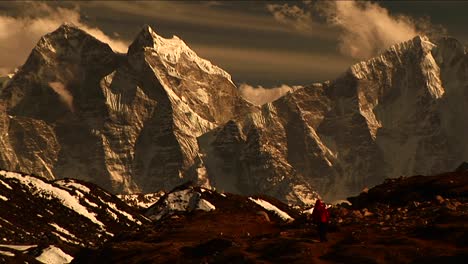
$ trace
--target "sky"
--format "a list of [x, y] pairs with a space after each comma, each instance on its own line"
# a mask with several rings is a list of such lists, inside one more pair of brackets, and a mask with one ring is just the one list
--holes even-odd
[[[417, 35], [427, 35], [434, 39], [446, 35], [453, 36], [466, 45], [468, 41], [467, 22], [468, 1], [381, 1], [377, 2], [337, 1], [157, 1], [52, 1], [40, 2], [0, 1], [0, 74], [6, 74], [22, 64], [41, 36], [56, 29], [62, 22], [71, 22], [110, 45], [116, 51], [125, 52], [127, 47], [145, 24], [149, 25], [160, 35], [167, 38], [177, 35], [201, 57], [209, 60], [231, 74], [233, 80], [244, 93], [257, 93], [264, 91], [280, 94], [292, 88], [336, 78], [354, 63], [370, 58], [392, 45], [412, 38]], [[279, 88], [275, 92], [269, 88]]]

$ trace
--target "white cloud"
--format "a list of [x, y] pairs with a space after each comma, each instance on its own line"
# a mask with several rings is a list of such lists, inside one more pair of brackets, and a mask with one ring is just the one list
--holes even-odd
[[307, 33], [313, 32], [317, 23], [325, 23], [330, 30], [338, 30], [338, 46], [341, 53], [350, 57], [357, 59], [365, 59], [375, 55], [394, 44], [408, 40], [419, 34], [433, 35], [439, 32], [443, 33], [444, 31], [432, 25], [428, 20], [417, 19], [402, 15], [391, 15], [388, 10], [375, 3], [364, 1], [320, 1], [318, 2], [305, 2], [301, 7], [286, 4], [282, 5], [267, 5], [267, 9], [271, 12], [275, 20], [283, 24], [287, 24], [291, 26], [295, 29]]
[[339, 48], [342, 53], [351, 57], [361, 59], [369, 58], [394, 44], [408, 40], [421, 33], [417, 31], [413, 22], [408, 16], [393, 16], [384, 8], [375, 3], [367, 2], [345, 1], [337, 1], [335, 2], [324, 2], [319, 8], [326, 17], [327, 21], [331, 26], [338, 27], [341, 31], [339, 39]]
[[289, 92], [302, 88], [302, 86], [289, 86], [284, 84], [278, 87], [268, 88], [261, 86], [254, 87], [248, 84], [242, 83], [239, 87], [240, 93], [243, 98], [254, 104], [258, 105], [262, 105], [266, 103], [274, 101]]
[[0, 61], [0, 75], [4, 75], [13, 71], [14, 68], [22, 65], [33, 48], [36, 44], [40, 37], [58, 28], [62, 23], [66, 22], [71, 23], [79, 27], [103, 42], [108, 43], [115, 51], [122, 52], [126, 52], [128, 45], [124, 42], [108, 36], [99, 29], [85, 24], [81, 20], [78, 10], [62, 8], [52, 8], [46, 4], [42, 3], [29, 3], [31, 8], [38, 15], [34, 16], [25, 16], [13, 17], [5, 15], [0, 15], [0, 49], [2, 53]]
[[73, 101], [73, 96], [61, 82], [49, 82], [49, 85], [59, 96], [62, 102], [68, 107], [71, 112], [74, 112]]

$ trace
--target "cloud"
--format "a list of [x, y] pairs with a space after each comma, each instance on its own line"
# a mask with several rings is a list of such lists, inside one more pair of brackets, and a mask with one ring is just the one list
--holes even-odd
[[30, 14], [21, 16], [14, 17], [6, 15], [0, 15], [0, 49], [2, 52], [2, 58], [0, 61], [0, 75], [4, 75], [13, 71], [14, 68], [23, 64], [29, 54], [40, 38], [42, 36], [58, 28], [62, 23], [67, 22], [71, 23], [79, 27], [103, 42], [108, 43], [115, 51], [122, 52], [126, 52], [128, 45], [122, 41], [108, 36], [99, 29], [85, 24], [81, 20], [78, 10], [63, 8], [53, 8], [43, 3], [29, 3], [31, 9], [35, 11], [35, 15]]
[[[243, 78], [238, 82], [245, 82], [255, 86], [259, 84], [270, 86], [275, 86], [279, 83], [299, 84], [322, 81], [332, 78], [335, 78], [338, 73], [347, 69], [355, 60], [336, 53], [325, 52], [319, 53], [312, 53], [307, 51], [284, 49], [262, 49], [251, 47], [230, 47], [214, 45], [199, 45], [195, 44], [190, 46], [196, 51], [198, 55], [211, 61], [215, 64], [226, 70], [232, 75], [235, 81], [239, 75]], [[262, 83], [258, 82], [262, 79]]]
[[[306, 33], [315, 31], [314, 24], [325, 23], [329, 28], [338, 30], [338, 47], [341, 53], [350, 57], [357, 59], [366, 59], [379, 53], [394, 44], [408, 40], [419, 34], [430, 35], [439, 34], [445, 32], [439, 28], [436, 30], [427, 18], [423, 19], [415, 19], [408, 16], [390, 14], [388, 10], [375, 3], [364, 1], [320, 1], [318, 2], [305, 2], [301, 7], [294, 5], [267, 5], [267, 9], [271, 12], [275, 20], [283, 24], [289, 24], [295, 29]], [[308, 23], [309, 26], [303, 25]]]
[[61, 82], [49, 82], [49, 86], [59, 95], [61, 101], [68, 107], [71, 112], [74, 112], [73, 101], [73, 97], [72, 95]]
[[239, 85], [239, 90], [242, 97], [252, 103], [258, 105], [262, 105], [269, 102], [272, 102], [281, 97], [287, 93], [302, 88], [302, 86], [289, 86], [284, 84], [278, 87], [268, 88], [261, 86], [254, 87], [247, 84], [243, 83]]
[[409, 17], [401, 15], [393, 16], [384, 8], [375, 3], [367, 2], [345, 1], [338, 1], [334, 2], [323, 2], [318, 8], [326, 18], [329, 25], [340, 28], [341, 32], [339, 39], [339, 48], [342, 53], [351, 57], [361, 59], [369, 58], [394, 44], [408, 40], [419, 34], [413, 22]]
[[279, 5], [281, 4], [268, 4], [267, 8], [273, 15], [275, 20], [283, 24], [289, 25], [294, 27], [299, 31], [311, 32], [313, 22], [311, 17], [311, 13], [302, 8], [301, 8], [296, 5], [291, 6], [287, 4]]

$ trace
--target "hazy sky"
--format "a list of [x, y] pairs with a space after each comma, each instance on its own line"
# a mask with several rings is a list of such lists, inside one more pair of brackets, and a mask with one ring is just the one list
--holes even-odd
[[290, 85], [303, 85], [335, 78], [353, 63], [370, 57], [392, 44], [409, 39], [417, 34], [427, 34], [436, 37], [447, 33], [466, 44], [468, 40], [466, 26], [468, 22], [468, 1], [427, 1], [356, 2], [352, 1], [325, 2], [305, 1], [204, 1], [200, 2], [168, 1], [148, 1], [126, 2], [113, 1], [23, 2], [1, 2], [0, 4], [0, 73], [2, 74], [23, 63], [40, 36], [55, 29], [63, 22], [67, 21], [78, 25], [102, 40], [108, 41], [115, 50], [124, 50], [144, 24], [149, 24], [156, 32], [164, 37], [178, 36], [202, 57], [207, 59], [229, 72], [236, 83], [264, 87], [279, 87], [283, 84]]

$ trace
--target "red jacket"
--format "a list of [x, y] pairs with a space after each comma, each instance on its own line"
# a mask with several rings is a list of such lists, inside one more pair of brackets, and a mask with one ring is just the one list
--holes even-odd
[[325, 205], [322, 201], [318, 199], [316, 202], [312, 215], [312, 221], [315, 223], [328, 223], [330, 218], [329, 213], [325, 206]]

